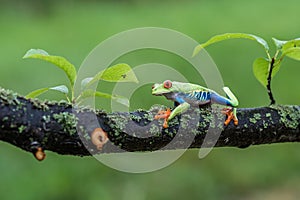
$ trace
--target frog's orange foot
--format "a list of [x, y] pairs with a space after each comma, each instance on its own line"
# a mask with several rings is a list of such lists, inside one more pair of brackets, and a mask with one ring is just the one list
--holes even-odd
[[164, 120], [163, 128], [164, 126], [164, 128], [168, 128], [168, 119], [171, 113], [171, 111], [168, 107], [166, 111], [159, 111], [154, 117], [155, 120], [161, 119], [163, 118]]
[[96, 146], [98, 150], [102, 150], [103, 145], [108, 142], [108, 140], [107, 133], [101, 128], [98, 128], [94, 129], [94, 130], [91, 135], [91, 139], [92, 143]]
[[235, 125], [238, 125], [238, 120], [234, 114], [232, 110], [232, 108], [224, 108], [222, 111], [222, 113], [227, 115], [227, 119], [225, 120], [224, 125], [227, 126], [231, 121], [232, 120], [233, 120]]

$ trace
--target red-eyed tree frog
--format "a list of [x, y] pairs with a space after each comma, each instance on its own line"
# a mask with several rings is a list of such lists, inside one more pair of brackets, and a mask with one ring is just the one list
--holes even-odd
[[178, 115], [186, 111], [191, 106], [199, 106], [213, 103], [228, 106], [232, 108], [225, 108], [222, 112], [228, 116], [224, 123], [227, 127], [231, 120], [233, 120], [235, 125], [238, 125], [238, 119], [236, 115], [236, 108], [238, 105], [238, 101], [237, 99], [228, 87], [222, 87], [228, 98], [226, 98], [220, 95], [214, 91], [210, 89], [195, 84], [178, 82], [167, 80], [160, 84], [154, 84], [152, 87], [152, 94], [158, 96], [165, 96], [169, 100], [171, 100], [179, 104], [172, 112], [169, 108], [165, 111], [161, 111], [153, 118], [157, 119], [164, 118], [165, 120], [163, 125], [164, 129], [168, 127], [168, 122], [177, 115]]

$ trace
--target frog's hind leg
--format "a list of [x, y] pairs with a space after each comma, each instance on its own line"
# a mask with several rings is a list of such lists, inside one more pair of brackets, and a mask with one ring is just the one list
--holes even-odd
[[235, 125], [238, 125], [238, 119], [236, 113], [236, 108], [234, 108], [238, 105], [238, 101], [237, 100], [229, 89], [230, 88], [224, 87], [224, 90], [229, 97], [230, 98], [226, 98], [217, 94], [218, 93], [212, 93], [211, 96], [211, 102], [214, 103], [227, 106], [229, 106], [232, 108], [226, 108], [221, 112], [227, 115], [227, 118], [224, 123], [226, 126], [231, 122], [229, 121], [233, 120]]

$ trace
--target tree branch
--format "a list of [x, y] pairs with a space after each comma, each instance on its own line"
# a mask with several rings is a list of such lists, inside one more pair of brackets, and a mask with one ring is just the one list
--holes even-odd
[[[65, 154], [81, 156], [87, 156], [95, 153], [108, 153], [119, 152], [123, 150], [130, 151], [150, 151], [172, 149], [199, 148], [202, 146], [208, 147], [213, 145], [214, 139], [217, 140], [215, 147], [222, 147], [227, 146], [244, 148], [253, 145], [287, 142], [300, 142], [300, 136], [299, 128], [300, 118], [300, 106], [277, 106], [254, 108], [244, 108], [238, 109], [237, 114], [239, 121], [239, 125], [235, 126], [231, 122], [226, 128], [223, 124], [226, 117], [220, 113], [220, 107], [212, 107], [193, 109], [182, 115], [171, 120], [167, 129], [162, 129], [163, 120], [154, 120], [153, 117], [157, 112], [158, 108], [154, 107], [148, 111], [140, 110], [128, 113], [107, 113], [103, 111], [96, 111], [86, 108], [75, 108], [70, 104], [63, 102], [54, 102], [35, 100], [28, 100], [8, 90], [0, 89], [0, 140], [5, 141], [26, 151], [34, 153], [38, 151], [50, 150], [59, 154]], [[101, 127], [106, 132], [109, 140], [104, 146], [102, 150], [98, 150], [91, 140], [91, 133], [96, 129]]]

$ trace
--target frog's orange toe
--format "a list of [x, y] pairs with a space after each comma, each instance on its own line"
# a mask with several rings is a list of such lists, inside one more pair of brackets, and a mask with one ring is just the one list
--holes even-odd
[[163, 126], [164, 128], [168, 128], [168, 119], [171, 113], [171, 111], [168, 107], [166, 111], [159, 111], [154, 117], [155, 120], [160, 119], [164, 119], [164, 123]]
[[158, 114], [154, 116], [154, 119], [157, 119], [155, 120], [163, 118], [165, 119], [169, 117], [171, 112], [171, 111], [169, 108], [165, 111], [162, 110], [157, 113]]
[[168, 123], [166, 118], [164, 121], [163, 128], [168, 128]]
[[227, 119], [225, 120], [224, 125], [227, 126], [231, 121], [232, 119], [234, 123], [236, 125], [238, 125], [238, 120], [234, 115], [232, 109], [233, 108], [224, 108], [222, 111], [222, 113], [227, 115]]

